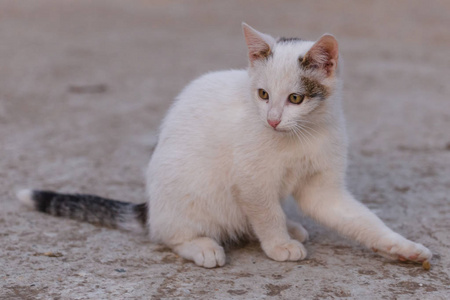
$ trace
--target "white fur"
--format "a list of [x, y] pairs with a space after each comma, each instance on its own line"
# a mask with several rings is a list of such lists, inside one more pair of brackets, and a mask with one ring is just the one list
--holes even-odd
[[[149, 225], [151, 237], [154, 241], [166, 244], [179, 254], [201, 266], [210, 267], [222, 266], [225, 262], [225, 254], [220, 244], [224, 241], [237, 239], [244, 235], [257, 237], [265, 253], [272, 259], [280, 261], [304, 259], [307, 251], [301, 243], [309, 236], [302, 226], [286, 219], [279, 201], [292, 194], [303, 212], [342, 234], [378, 251], [387, 257], [396, 258], [401, 256], [418, 261], [431, 258], [431, 252], [421, 245], [409, 241], [392, 231], [377, 217], [364, 206], [355, 200], [345, 187], [347, 140], [340, 101], [340, 82], [338, 71], [328, 78], [316, 76], [331, 92], [327, 100], [307, 99], [300, 106], [285, 102], [290, 93], [305, 93], [299, 77], [315, 75], [299, 67], [298, 58], [306, 54], [315, 42], [293, 42], [270, 45], [273, 56], [269, 60], [253, 61], [249, 70], [233, 70], [206, 74], [186, 87], [171, 108], [162, 124], [158, 144], [150, 161], [147, 176], [147, 187], [149, 198]], [[249, 46], [251, 51], [270, 39], [266, 34]], [[259, 100], [257, 91], [261, 87], [271, 95], [269, 101]], [[275, 117], [282, 119], [276, 131], [268, 125], [267, 119]]]
[[32, 195], [33, 191], [29, 189], [24, 189], [17, 191], [16, 196], [19, 201], [25, 205], [31, 208], [34, 208], [34, 202], [32, 198]]

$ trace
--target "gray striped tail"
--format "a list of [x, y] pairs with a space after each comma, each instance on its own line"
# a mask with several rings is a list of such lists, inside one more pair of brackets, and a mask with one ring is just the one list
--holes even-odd
[[136, 204], [109, 199], [93, 195], [81, 194], [70, 194], [56, 193], [51, 191], [29, 190], [22, 190], [17, 195], [20, 201], [37, 210], [55, 216], [69, 218], [94, 224], [114, 228], [119, 228], [127, 230], [140, 231], [146, 228], [147, 218], [147, 207], [145, 203], [140, 204]]

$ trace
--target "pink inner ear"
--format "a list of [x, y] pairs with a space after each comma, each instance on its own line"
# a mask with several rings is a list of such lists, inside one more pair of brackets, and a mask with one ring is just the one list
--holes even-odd
[[271, 50], [270, 49], [269, 45], [263, 41], [258, 39], [254, 37], [250, 37], [247, 41], [248, 45], [249, 55], [250, 60], [261, 59], [268, 56], [269, 55]]
[[271, 47], [276, 41], [270, 36], [259, 32], [252, 28], [246, 24], [243, 24], [244, 35], [247, 44], [250, 63], [253, 64], [254, 61], [264, 59], [270, 55], [271, 51]]
[[338, 44], [336, 40], [333, 36], [329, 35], [324, 35], [316, 42], [308, 52], [305, 57], [303, 63], [306, 64], [305, 67], [319, 68], [325, 71], [327, 77], [333, 74], [337, 67], [338, 55]]

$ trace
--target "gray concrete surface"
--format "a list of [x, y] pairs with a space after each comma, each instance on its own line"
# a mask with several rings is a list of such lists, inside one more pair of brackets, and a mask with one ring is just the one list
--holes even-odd
[[[306, 2], [236, 1], [120, 1], [104, 0], [34, 1], [0, 1], [0, 299], [318, 299], [449, 299], [450, 295], [450, 208], [449, 201], [450, 179], [450, 34], [450, 1], [310, 1]], [[269, 260], [255, 243], [228, 250], [228, 263], [224, 268], [209, 270], [201, 269], [141, 236], [47, 216], [27, 210], [14, 200], [14, 189], [21, 187], [37, 187], [69, 192], [86, 192], [136, 202], [144, 201], [143, 173], [154, 146], [158, 125], [176, 94], [190, 81], [206, 71], [246, 67], [246, 51], [239, 24], [243, 21], [269, 34], [315, 39], [327, 31], [337, 35], [345, 62], [345, 108], [351, 140], [349, 182], [350, 189], [391, 227], [411, 239], [423, 243], [433, 251], [432, 269], [428, 272], [416, 265], [390, 262], [305, 219], [311, 238], [306, 244], [309, 254], [306, 260], [295, 263], [280, 263]], [[39, 255], [51, 251], [59, 257]]]

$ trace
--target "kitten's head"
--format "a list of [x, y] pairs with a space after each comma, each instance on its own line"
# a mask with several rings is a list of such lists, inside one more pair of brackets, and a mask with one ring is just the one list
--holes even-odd
[[326, 102], [337, 100], [335, 96], [337, 87], [338, 43], [332, 35], [325, 34], [316, 42], [282, 38], [277, 40], [270, 36], [259, 32], [244, 23], [243, 27], [250, 63], [249, 72], [251, 80], [252, 97], [266, 126], [282, 132], [293, 132], [317, 122], [320, 117], [326, 115]]

